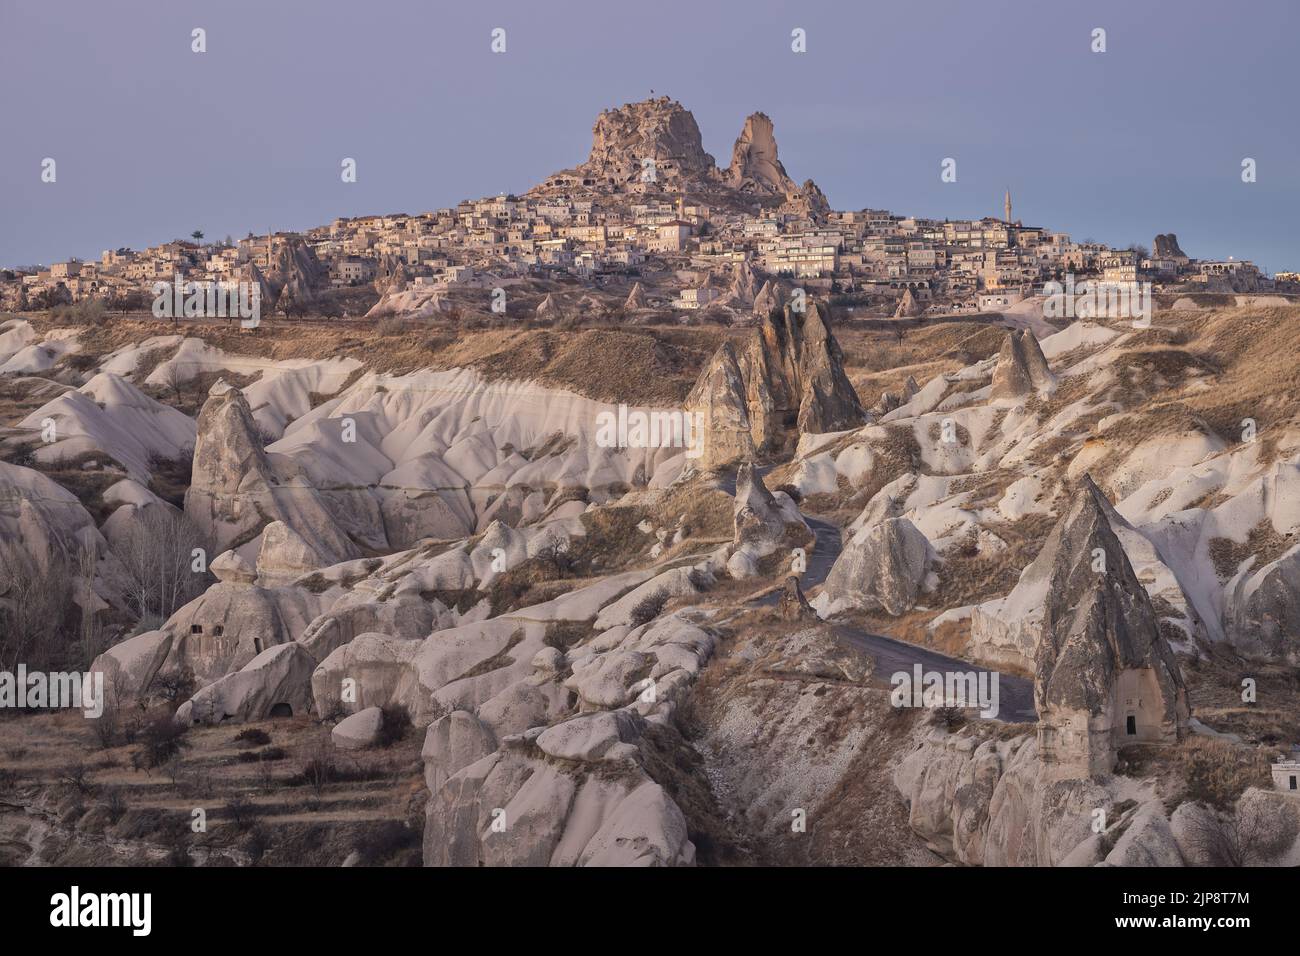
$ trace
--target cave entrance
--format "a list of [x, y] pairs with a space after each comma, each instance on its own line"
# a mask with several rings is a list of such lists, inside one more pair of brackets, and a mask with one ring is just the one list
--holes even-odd
[[269, 716], [273, 718], [288, 717], [293, 717], [291, 705], [287, 703], [281, 702], [272, 706], [269, 712]]

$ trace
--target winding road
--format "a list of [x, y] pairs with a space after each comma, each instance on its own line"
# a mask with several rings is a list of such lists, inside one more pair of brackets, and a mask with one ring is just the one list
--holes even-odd
[[[833, 626], [838, 639], [872, 658], [876, 675], [884, 679], [897, 672], [912, 672], [916, 664], [921, 665], [923, 672], [998, 673], [998, 713], [990, 718], [1007, 722], [1033, 722], [1037, 720], [1032, 680], [1002, 672], [998, 672], [910, 643], [867, 631], [852, 625], [838, 624]], [[800, 576], [800, 586], [806, 592], [823, 583], [843, 548], [842, 529], [826, 520], [805, 514], [804, 519], [815, 534], [815, 544], [804, 571]], [[767, 607], [781, 600], [782, 591], [775, 589], [754, 602]], [[735, 476], [723, 480], [723, 488], [735, 497]], [[771, 469], [760, 469], [761, 474]]]

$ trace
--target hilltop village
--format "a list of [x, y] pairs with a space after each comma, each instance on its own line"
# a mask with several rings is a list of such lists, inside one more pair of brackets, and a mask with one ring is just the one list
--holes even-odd
[[[416, 215], [398, 214], [341, 219], [303, 232], [272, 231], [205, 243], [202, 232], [142, 250], [105, 250], [97, 262], [71, 259], [42, 268], [0, 271], [0, 308], [16, 311], [94, 299], [116, 309], [146, 309], [156, 282], [255, 282], [263, 291], [264, 311], [315, 312], [330, 316], [446, 312], [464, 296], [488, 312], [488, 292], [533, 280], [562, 282], [627, 297], [627, 309], [749, 314], [764, 281], [789, 284], [879, 313], [910, 316], [996, 310], [1016, 304], [1043, 284], [1070, 274], [1113, 282], [1150, 281], [1160, 288], [1213, 292], [1300, 291], [1294, 272], [1268, 277], [1249, 261], [1196, 260], [1184, 254], [1175, 235], [1157, 235], [1151, 248], [1117, 249], [1015, 219], [1010, 190], [1003, 196], [1001, 216], [954, 220], [927, 219], [876, 209], [835, 212], [813, 180], [798, 184], [779, 161], [772, 121], [762, 112], [748, 116], [725, 169], [704, 151], [694, 116], [677, 102], [661, 97], [606, 111], [596, 121], [588, 161], [554, 174], [523, 195], [498, 195]], [[555, 311], [562, 305], [554, 301], [529, 307]]]

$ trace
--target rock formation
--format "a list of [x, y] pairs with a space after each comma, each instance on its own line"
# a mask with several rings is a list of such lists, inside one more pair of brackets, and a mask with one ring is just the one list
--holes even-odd
[[991, 399], [1019, 399], [1033, 394], [1046, 395], [1055, 389], [1055, 379], [1039, 344], [1032, 332], [1016, 329], [1008, 334], [999, 353], [992, 379]]
[[630, 312], [647, 308], [649, 307], [645, 296], [644, 290], [640, 282], [635, 282], [624, 303], [624, 310]]
[[765, 280], [761, 288], [754, 298], [753, 307], [754, 316], [763, 317], [772, 311], [781, 308], [782, 300], [779, 287], [770, 280]]
[[783, 196], [797, 190], [796, 184], [787, 174], [778, 157], [772, 122], [763, 112], [751, 114], [746, 120], [741, 133], [734, 145], [731, 162], [726, 173], [727, 182], [740, 191], [763, 193]]
[[268, 524], [281, 520], [303, 542], [292, 552], [300, 559], [314, 552], [322, 565], [360, 556], [356, 547], [339, 528], [317, 492], [290, 460], [268, 455], [262, 445], [262, 437], [242, 391], [218, 381], [200, 413], [195, 444], [191, 485], [185, 495], [185, 512], [217, 551], [254, 544]]
[[714, 158], [704, 151], [700, 131], [692, 114], [678, 103], [665, 96], [622, 106], [602, 112], [593, 127], [593, 140], [589, 158], [577, 170], [585, 179], [600, 185], [624, 185], [640, 181], [646, 168], [644, 161], [652, 160], [656, 182], [705, 178], [716, 170]]
[[1154, 240], [1152, 254], [1154, 258], [1177, 259], [1187, 260], [1186, 255], [1179, 246], [1176, 234], [1157, 234]]
[[894, 317], [901, 318], [907, 318], [921, 316], [924, 310], [913, 294], [912, 290], [909, 287], [904, 293], [898, 304], [894, 313]]
[[1059, 776], [1090, 776], [1111, 772], [1116, 750], [1127, 742], [1166, 742], [1183, 739], [1189, 717], [1187, 698], [1178, 664], [1161, 631], [1160, 622], [1112, 527], [1113, 507], [1086, 474], [1038, 555], [1022, 575], [1022, 583], [1043, 593], [1041, 629], [1033, 654], [1036, 706], [1039, 716], [1039, 758]]
[[814, 605], [823, 617], [851, 608], [880, 609], [892, 615], [900, 615], [915, 605], [925, 583], [932, 559], [932, 550], [926, 537], [907, 518], [888, 518], [858, 532], [836, 560]]
[[806, 547], [812, 543], [812, 536], [793, 501], [784, 492], [770, 493], [751, 462], [741, 463], [737, 473], [733, 519], [734, 523], [733, 550], [727, 565], [729, 573], [736, 578], [750, 577], [757, 573], [759, 560], [779, 550]]
[[[792, 443], [799, 433], [821, 433], [851, 429], [865, 423], [866, 414], [843, 369], [843, 355], [826, 320], [828, 306], [810, 302], [804, 315], [787, 305], [783, 311], [763, 315], [738, 359], [728, 343], [727, 350], [736, 363], [735, 387], [728, 394], [740, 393], [753, 449], [763, 453], [776, 451]], [[695, 386], [699, 392], [706, 381], [720, 382], [715, 367], [720, 357], [716, 355]], [[739, 416], [732, 412], [727, 421], [736, 426]], [[747, 456], [737, 454], [731, 460]]]
[[744, 383], [734, 350], [730, 342], [724, 342], [710, 360], [685, 402], [687, 412], [697, 417], [702, 432], [701, 451], [694, 463], [703, 470], [713, 470], [740, 460], [752, 458], [755, 450], [751, 434]]

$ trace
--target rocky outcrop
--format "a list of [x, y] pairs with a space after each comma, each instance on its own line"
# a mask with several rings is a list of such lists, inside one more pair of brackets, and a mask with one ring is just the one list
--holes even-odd
[[287, 643], [271, 647], [256, 656], [239, 670], [225, 675], [202, 689], [178, 709], [176, 718], [179, 722], [215, 725], [227, 720], [239, 722], [263, 719], [272, 716], [290, 716], [307, 713], [311, 706], [311, 676], [316, 664], [315, 659], [297, 643]]
[[[757, 453], [771, 453], [793, 445], [799, 433], [819, 433], [852, 429], [864, 423], [867, 416], [843, 368], [843, 354], [829, 326], [827, 305], [810, 302], [805, 315], [798, 312], [788, 303], [783, 311], [764, 314], [735, 363], [735, 376], [728, 377], [727, 400], [734, 403], [737, 393], [743, 397], [744, 417], [750, 432], [750, 444]], [[718, 371], [732, 366], [716, 356], [695, 387], [698, 392], [707, 381], [711, 390], [722, 383]], [[737, 427], [742, 416], [733, 412], [727, 421]], [[729, 342], [724, 348], [734, 357]], [[742, 443], [732, 440], [732, 449]], [[749, 456], [738, 454], [731, 460]]]
[[829, 327], [829, 306], [812, 303], [809, 307], [803, 330], [803, 353], [800, 370], [801, 397], [797, 420], [798, 432], [816, 434], [848, 430], [859, 426], [865, 422], [865, 413], [858, 397], [843, 368], [843, 354]]
[[1228, 640], [1237, 651], [1248, 658], [1300, 665], [1300, 546], [1292, 548], [1276, 559], [1256, 569], [1253, 557], [1249, 566], [1235, 575], [1225, 587], [1224, 631]]
[[991, 400], [1003, 399], [1014, 400], [1035, 394], [1046, 395], [1055, 389], [1055, 379], [1039, 344], [1032, 332], [1016, 329], [1008, 334], [999, 353], [992, 377]]
[[693, 115], [680, 104], [666, 97], [660, 97], [601, 112], [593, 128], [593, 140], [588, 160], [576, 170], [594, 185], [626, 185], [642, 180], [645, 160], [653, 160], [656, 182], [666, 182], [707, 178], [716, 172], [714, 158], [704, 151], [700, 132]]
[[923, 314], [924, 309], [917, 300], [910, 288], [907, 288], [904, 292], [894, 312], [894, 317], [899, 318], [904, 318], [917, 317]]
[[796, 190], [796, 184], [787, 174], [777, 155], [777, 145], [772, 122], [768, 116], [760, 112], [749, 115], [734, 146], [731, 161], [726, 174], [727, 182], [740, 191], [783, 196]]
[[171, 650], [172, 636], [167, 631], [155, 630], [122, 641], [96, 657], [90, 668], [91, 673], [104, 674], [105, 699], [118, 704], [140, 699], [147, 693], [152, 682]]
[[745, 383], [731, 342], [724, 342], [710, 360], [685, 402], [685, 410], [696, 418], [702, 431], [701, 449], [695, 463], [703, 470], [713, 470], [744, 459], [752, 458], [755, 453], [746, 399]]
[[270, 266], [265, 272], [264, 278], [273, 300], [277, 302], [287, 295], [290, 301], [301, 302], [311, 300], [328, 280], [328, 270], [320, 263], [311, 247], [299, 237], [276, 241]]
[[907, 518], [890, 518], [875, 523], [858, 532], [836, 560], [814, 605], [823, 617], [851, 608], [877, 609], [898, 616], [914, 607], [925, 583], [932, 559], [932, 550], [926, 537]]
[[1157, 234], [1154, 239], [1152, 255], [1158, 259], [1187, 259], [1186, 255], [1180, 248], [1176, 234]]
[[748, 310], [752, 308], [757, 294], [757, 281], [754, 271], [747, 260], [742, 260], [734, 263], [732, 278], [727, 292], [723, 299], [723, 304], [736, 309]]
[[774, 310], [781, 308], [783, 302], [780, 292], [780, 288], [770, 280], [765, 280], [761, 288], [754, 298], [752, 311], [755, 316], [764, 317]]
[[535, 310], [535, 314], [538, 318], [549, 319], [558, 319], [563, 315], [563, 311], [559, 303], [551, 293], [548, 293], [537, 306]]
[[432, 794], [427, 807], [423, 857], [427, 866], [668, 866], [693, 864], [695, 854], [681, 810], [643, 768], [639, 746], [646, 722], [632, 711], [579, 715], [549, 728], [538, 727], [506, 738], [499, 749], [459, 770]]
[[784, 492], [770, 493], [751, 462], [745, 462], [738, 468], [733, 516], [734, 522], [733, 548], [726, 567], [733, 578], [746, 578], [758, 573], [761, 559], [776, 552], [810, 545], [813, 537], [793, 501]]
[[643, 288], [639, 281], [634, 283], [624, 303], [624, 310], [630, 312], [649, 308]]
[[278, 520], [294, 532], [301, 543], [294, 548], [284, 541], [284, 556], [292, 552], [300, 560], [313, 553], [319, 567], [360, 556], [357, 547], [338, 527], [323, 500], [290, 459], [269, 455], [263, 448], [262, 437], [247, 402], [240, 390], [218, 381], [200, 413], [195, 444], [191, 485], [185, 496], [185, 513], [217, 550], [253, 545], [267, 526]]
[[1033, 651], [1040, 758], [1055, 776], [1094, 776], [1111, 772], [1117, 748], [1127, 742], [1167, 742], [1183, 739], [1189, 718], [1187, 695], [1176, 659], [1161, 632], [1159, 620], [1112, 527], [1113, 508], [1086, 474], [1036, 559], [1022, 574], [1018, 603], [1041, 593], [1042, 621]]

